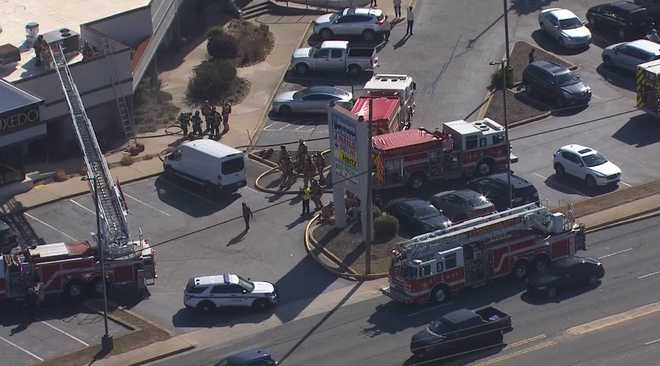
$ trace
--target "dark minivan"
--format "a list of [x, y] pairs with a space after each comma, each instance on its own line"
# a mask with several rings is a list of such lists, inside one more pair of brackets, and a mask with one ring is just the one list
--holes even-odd
[[558, 64], [546, 61], [536, 61], [531, 63], [524, 69], [522, 78], [528, 94], [536, 96], [540, 98], [545, 102], [560, 107], [571, 105], [584, 105], [588, 104], [591, 98], [591, 88], [581, 81], [579, 76], [574, 72], [565, 67]]
[[633, 40], [642, 38], [649, 33], [655, 25], [646, 8], [629, 1], [617, 1], [615, 2], [594, 6], [588, 10], [586, 16], [592, 29], [598, 29], [603, 31], [612, 32], [621, 40]]
[[[507, 196], [507, 173], [499, 173], [490, 176], [479, 178], [468, 183], [468, 188], [481, 193], [493, 203], [500, 212], [508, 207]], [[516, 207], [539, 201], [539, 197], [537, 189], [528, 181], [511, 173], [512, 199], [513, 207]]]

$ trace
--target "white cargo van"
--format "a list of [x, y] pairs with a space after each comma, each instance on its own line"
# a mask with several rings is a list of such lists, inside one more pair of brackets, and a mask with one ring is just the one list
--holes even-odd
[[209, 139], [200, 139], [186, 142], [178, 146], [175, 151], [168, 155], [164, 161], [164, 168], [166, 173], [176, 175], [180, 177], [203, 185], [207, 191], [217, 190], [233, 192], [246, 185], [244, 153], [234, 148]]

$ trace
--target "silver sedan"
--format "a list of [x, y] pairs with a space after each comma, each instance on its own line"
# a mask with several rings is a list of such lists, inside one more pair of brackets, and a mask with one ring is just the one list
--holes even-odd
[[343, 89], [331, 86], [313, 86], [297, 91], [291, 91], [282, 93], [276, 96], [272, 102], [272, 111], [277, 113], [286, 114], [297, 112], [298, 113], [325, 113], [330, 103], [334, 101], [338, 105], [348, 106], [353, 97], [351, 93]]

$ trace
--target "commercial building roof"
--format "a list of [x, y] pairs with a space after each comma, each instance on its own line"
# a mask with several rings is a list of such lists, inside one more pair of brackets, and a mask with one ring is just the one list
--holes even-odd
[[9, 81], [14, 81], [37, 73], [34, 66], [34, 62], [30, 62], [33, 58], [34, 50], [25, 47], [26, 35], [25, 25], [31, 22], [39, 23], [39, 30], [41, 34], [63, 28], [68, 28], [80, 34], [80, 25], [89, 22], [148, 5], [152, 0], [68, 0], [64, 1], [58, 0], [2, 0], [2, 16], [0, 23], [2, 30], [0, 34], [0, 45], [10, 43], [21, 50], [21, 60], [15, 70], [4, 71], [0, 68], [0, 77], [4, 78]]
[[0, 80], [0, 115], [21, 108], [42, 102], [42, 99], [36, 97], [28, 93], [1, 79]]
[[373, 109], [371, 117], [373, 121], [384, 120], [390, 120], [395, 114], [399, 106], [399, 98], [395, 96], [390, 97], [379, 97], [375, 98], [363, 97], [358, 98], [352, 109], [352, 113], [359, 117], [362, 116], [367, 122], [369, 118], [369, 99], [373, 100], [372, 105]]

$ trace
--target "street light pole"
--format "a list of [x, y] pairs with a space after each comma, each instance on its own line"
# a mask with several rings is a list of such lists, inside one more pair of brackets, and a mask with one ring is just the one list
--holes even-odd
[[101, 236], [101, 229], [98, 189], [97, 177], [87, 177], [82, 180], [91, 180], [93, 183], [96, 220], [97, 232], [96, 236], [97, 240], [97, 246], [100, 253], [101, 269], [101, 273], [103, 289], [103, 300], [104, 304], [103, 308], [104, 324], [104, 333], [101, 344], [103, 351], [108, 352], [113, 349], [113, 338], [109, 335], [108, 320], [108, 307], [107, 286], [105, 266], [105, 251]]

